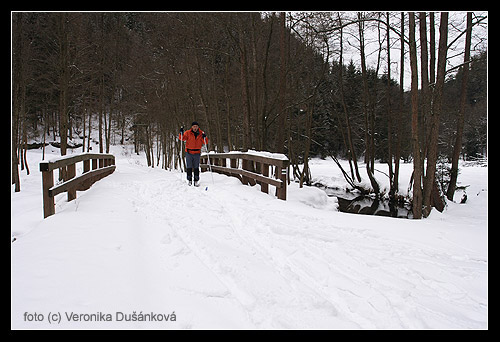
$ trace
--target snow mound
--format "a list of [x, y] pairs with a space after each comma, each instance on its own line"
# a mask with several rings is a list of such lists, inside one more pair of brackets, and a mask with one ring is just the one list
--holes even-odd
[[325, 209], [330, 202], [336, 202], [335, 198], [330, 200], [325, 191], [315, 187], [309, 187], [305, 186], [299, 189], [298, 184], [292, 184], [288, 188], [288, 192], [289, 200], [293, 201], [297, 201], [308, 206], [319, 209]]

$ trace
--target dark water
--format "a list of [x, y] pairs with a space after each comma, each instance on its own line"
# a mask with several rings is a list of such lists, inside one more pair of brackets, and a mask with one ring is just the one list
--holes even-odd
[[361, 195], [356, 192], [349, 192], [344, 189], [333, 188], [327, 187], [321, 184], [315, 184], [315, 186], [324, 190], [329, 197], [337, 197], [339, 206], [338, 207], [339, 211], [348, 213], [370, 215], [384, 216], [398, 218], [412, 218], [413, 215], [409, 204], [405, 203], [396, 202], [365, 195]]

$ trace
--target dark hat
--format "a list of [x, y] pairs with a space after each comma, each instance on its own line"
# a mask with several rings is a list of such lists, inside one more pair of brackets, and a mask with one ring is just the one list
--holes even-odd
[[197, 121], [193, 121], [192, 123], [192, 127], [194, 125], [198, 125], [199, 127], [199, 125]]

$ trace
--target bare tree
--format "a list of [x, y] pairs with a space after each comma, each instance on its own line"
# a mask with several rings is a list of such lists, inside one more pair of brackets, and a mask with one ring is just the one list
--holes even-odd
[[467, 88], [470, 66], [469, 67], [471, 43], [472, 29], [472, 12], [467, 12], [467, 29], [465, 45], [464, 61], [461, 87], [460, 106], [458, 114], [456, 135], [452, 158], [452, 162], [450, 176], [450, 182], [447, 191], [447, 198], [452, 202], [455, 191], [458, 175], [458, 162], [462, 147], [462, 139], [464, 127], [464, 120], [467, 97]]
[[280, 30], [280, 75], [279, 98], [279, 115], [277, 135], [276, 142], [276, 151], [282, 153], [284, 152], [285, 136], [285, 121], [286, 117], [285, 110], [286, 79], [286, 43], [285, 36], [286, 28], [285, 13], [281, 11], [279, 20]]
[[[404, 108], [404, 68], [405, 62], [404, 58], [405, 52], [404, 54], [405, 49], [404, 48], [405, 44], [404, 37], [404, 12], [401, 12], [401, 16], [400, 49], [400, 70], [399, 93], [399, 104], [398, 108], [400, 117], [402, 116], [405, 111]], [[396, 148], [394, 156], [394, 171], [393, 184], [394, 192], [392, 193], [397, 193], [399, 190], [399, 171], [401, 155], [402, 125], [398, 123], [397, 128]], [[400, 118], [397, 119], [401, 120]]]
[[[347, 137], [347, 143], [348, 157], [350, 165], [351, 173], [352, 178], [354, 179], [354, 172], [355, 170], [356, 177], [358, 182], [361, 182], [361, 178], [358, 167], [357, 162], [357, 158], [353, 142], [352, 135], [352, 131], [349, 116], [348, 109], [346, 104], [344, 92], [343, 63], [343, 30], [342, 19], [339, 13], [338, 17], [340, 29], [340, 41], [339, 70], [340, 96], [346, 125]], [[354, 166], [354, 171], [353, 170], [353, 164]]]
[[374, 176], [374, 131], [374, 110], [371, 96], [370, 95], [368, 87], [368, 78], [366, 64], [364, 30], [364, 22], [362, 13], [358, 13], [358, 22], [359, 34], [362, 76], [363, 82], [363, 109], [365, 116], [365, 160], [367, 173], [372, 187], [375, 193], [379, 195], [380, 187]]
[[[448, 35], [448, 12], [442, 12], [440, 22], [440, 32], [438, 58], [438, 64], [435, 89], [433, 99], [431, 116], [429, 120], [430, 126], [429, 139], [427, 149], [427, 156], [426, 175], [424, 180], [423, 205], [423, 214], [426, 218], [430, 213], [432, 206], [432, 202], [431, 204], [433, 188], [436, 192], [435, 177], [437, 156], [439, 129], [439, 121], [442, 105], [442, 98], [445, 78]], [[437, 206], [441, 205], [438, 203], [433, 203]]]
[[413, 217], [419, 220], [422, 216], [422, 189], [421, 185], [422, 173], [422, 167], [420, 154], [418, 112], [418, 81], [417, 58], [417, 50], [415, 36], [415, 16], [414, 12], [409, 12], [409, 41], [410, 55], [411, 77], [411, 101], [412, 123], [412, 135], [413, 157], [413, 198], [412, 205]]

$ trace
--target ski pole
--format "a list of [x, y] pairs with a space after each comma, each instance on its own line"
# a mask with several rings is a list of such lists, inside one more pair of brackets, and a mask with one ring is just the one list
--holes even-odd
[[[181, 171], [181, 180], [182, 182], [183, 174], [183, 169], [182, 165], [183, 157], [182, 158], [183, 150], [183, 134], [179, 133], [181, 136], [181, 142], [180, 157], [179, 164]], [[184, 129], [182, 125], [181, 127], [181, 131], [184, 132]]]
[[205, 146], [207, 151], [208, 163], [211, 175], [212, 181], [213, 185], [214, 183], [213, 175], [212, 171], [210, 159], [209, 155], [209, 151], [207, 142], [206, 137], [204, 138], [205, 142]]

